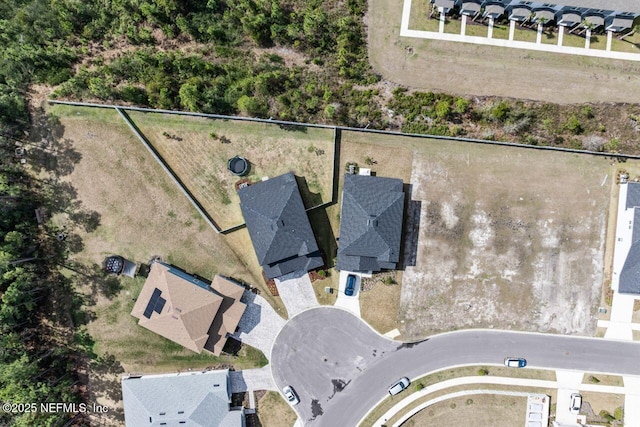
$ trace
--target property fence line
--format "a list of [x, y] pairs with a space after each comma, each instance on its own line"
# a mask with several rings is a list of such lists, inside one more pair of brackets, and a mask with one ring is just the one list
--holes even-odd
[[221, 230], [190, 192], [184, 185], [180, 179], [163, 159], [135, 124], [125, 112], [119, 108], [114, 108], [120, 116], [143, 144], [162, 168], [169, 176], [174, 183], [187, 198], [192, 205], [205, 220], [217, 233], [221, 233]]
[[286, 126], [295, 126], [331, 129], [342, 131], [378, 134], [386, 135], [461, 142], [468, 143], [512, 147], [524, 149], [553, 151], [623, 159], [640, 159], [640, 155], [617, 153], [608, 153], [577, 149], [539, 145], [528, 145], [518, 143], [471, 138], [425, 134], [407, 133], [395, 131], [344, 126], [285, 121], [273, 119], [266, 119], [247, 117], [200, 113], [178, 111], [126, 106], [120, 106], [104, 104], [69, 101], [48, 100], [52, 104], [68, 105], [73, 106], [127, 110], [151, 113], [156, 113], [231, 120], [275, 124]]

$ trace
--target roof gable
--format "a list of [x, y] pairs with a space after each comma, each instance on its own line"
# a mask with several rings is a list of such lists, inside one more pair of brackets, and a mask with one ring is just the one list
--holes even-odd
[[[243, 188], [238, 191], [241, 203], [241, 209], [260, 265], [273, 268], [284, 261], [300, 257], [304, 257], [318, 252], [318, 247], [293, 173], [289, 173]], [[291, 271], [281, 271], [285, 274]]]
[[[338, 269], [363, 271], [363, 265], [370, 267], [375, 267], [370, 259], [375, 259], [379, 262], [390, 263], [397, 263], [399, 258], [404, 202], [403, 184], [399, 179], [354, 175], [345, 175], [342, 202], [340, 234], [340, 245], [338, 251]], [[374, 268], [370, 271], [376, 271], [381, 268]]]

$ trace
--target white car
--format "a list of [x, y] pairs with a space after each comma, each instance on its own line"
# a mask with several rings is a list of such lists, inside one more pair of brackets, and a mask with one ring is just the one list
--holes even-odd
[[396, 383], [389, 387], [388, 392], [391, 395], [397, 395], [408, 387], [410, 383], [410, 380], [406, 377], [402, 377], [404, 378], [399, 379]]
[[577, 393], [572, 393], [571, 396], [570, 412], [573, 414], [578, 414], [581, 408], [582, 402], [582, 397], [581, 395]]
[[285, 386], [283, 389], [283, 393], [285, 396], [288, 402], [292, 405], [297, 405], [300, 401], [297, 395], [291, 386]]
[[507, 367], [518, 368], [522, 368], [526, 366], [526, 359], [522, 358], [508, 357], [504, 359], [504, 365]]

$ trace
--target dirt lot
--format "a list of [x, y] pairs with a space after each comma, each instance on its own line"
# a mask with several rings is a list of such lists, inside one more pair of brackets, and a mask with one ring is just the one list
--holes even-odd
[[609, 160], [587, 156], [449, 142], [428, 142], [414, 153], [412, 180], [415, 198], [422, 201], [420, 237], [417, 267], [408, 267], [404, 274], [401, 302], [401, 319], [406, 337], [421, 337], [428, 333], [468, 327], [482, 327], [583, 334], [591, 335], [595, 330], [595, 314], [602, 284], [604, 242], [610, 186], [602, 183], [606, 175], [611, 180], [613, 168]]
[[300, 187], [307, 208], [331, 201], [333, 154], [333, 133], [330, 129], [304, 128], [297, 130], [285, 130], [274, 124], [265, 124], [241, 121], [209, 119], [153, 113], [132, 112], [127, 113], [222, 230], [244, 222], [239, 205], [239, 199], [233, 185], [242, 178], [232, 175], [227, 169], [227, 160], [236, 155], [244, 156], [252, 165], [248, 177], [254, 182], [266, 177], [272, 177], [291, 171], [306, 180], [306, 184]]
[[369, 57], [374, 69], [387, 80], [411, 87], [464, 95], [498, 96], [537, 100], [559, 103], [604, 102], [636, 102], [640, 99], [637, 88], [640, 84], [640, 62], [622, 61], [493, 47], [441, 41], [399, 37], [403, 0], [370, 0], [367, 18], [369, 49]]
[[522, 397], [495, 395], [471, 395], [466, 397], [460, 397], [437, 403], [419, 412], [407, 421], [403, 426], [427, 427], [432, 426], [456, 425], [456, 426], [473, 424], [478, 427], [510, 427], [524, 425], [526, 420], [526, 411], [527, 399]]

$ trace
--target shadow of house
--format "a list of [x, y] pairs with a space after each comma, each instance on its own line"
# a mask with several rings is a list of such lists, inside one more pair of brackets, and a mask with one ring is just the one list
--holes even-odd
[[306, 210], [310, 209], [323, 203], [322, 197], [320, 193], [313, 193], [310, 189], [307, 182], [306, 178], [300, 176], [294, 175]]
[[305, 209], [295, 175], [290, 172], [252, 185], [238, 190], [240, 205], [258, 262], [263, 269], [266, 279], [272, 279], [297, 271], [308, 271], [321, 267], [323, 261]]
[[151, 267], [149, 274], [131, 313], [135, 317], [139, 319], [138, 324], [197, 353], [206, 350], [217, 356], [221, 353], [229, 333], [234, 333], [246, 306], [240, 300], [245, 288], [216, 275], [211, 283], [162, 262], [155, 262]]
[[416, 266], [417, 260], [417, 255], [419, 236], [422, 201], [416, 200], [411, 200], [413, 184], [404, 184], [404, 192], [407, 196], [405, 199], [405, 213], [403, 225], [402, 242], [399, 269], [403, 270], [409, 266]]
[[346, 174], [344, 178], [341, 213], [340, 238], [340, 243], [338, 248], [336, 269], [357, 272], [375, 272], [385, 269], [396, 269], [399, 262], [405, 200], [402, 180], [394, 178], [388, 178], [365, 175]]

